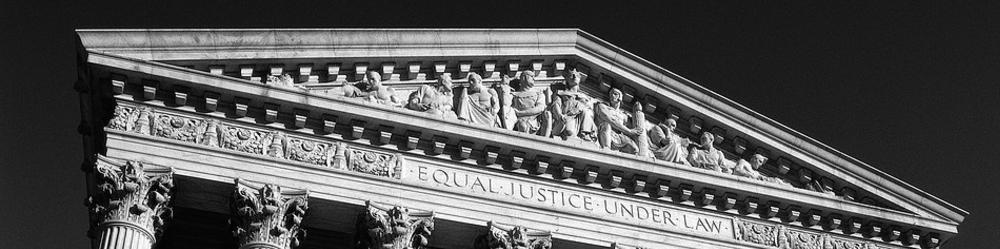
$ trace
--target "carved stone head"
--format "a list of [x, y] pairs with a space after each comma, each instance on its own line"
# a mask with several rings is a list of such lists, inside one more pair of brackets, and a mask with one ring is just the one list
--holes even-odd
[[438, 83], [439, 90], [445, 90], [446, 92], [450, 92], [452, 91], [453, 83], [450, 77], [446, 76], [447, 75], [442, 75], [442, 76], [438, 78], [437, 85]]
[[585, 73], [578, 71], [574, 68], [574, 69], [565, 73], [564, 77], [566, 81], [567, 88], [570, 89], [576, 88], [578, 86], [583, 82], [584, 82], [587, 76]]
[[517, 85], [515, 88], [516, 91], [525, 91], [530, 89], [534, 87], [535, 83], [534, 79], [535, 75], [532, 71], [529, 71], [525, 70], [527, 71], [522, 71]]
[[704, 132], [701, 137], [701, 145], [706, 147], [707, 148], [711, 148], [715, 139], [713, 134], [709, 132]]
[[479, 74], [472, 72], [470, 72], [467, 78], [470, 84], [470, 88], [475, 89], [481, 88], [483, 79], [482, 78]]
[[372, 88], [376, 88], [381, 87], [381, 77], [379, 73], [375, 71], [369, 71], [366, 75], [365, 80]]
[[621, 104], [623, 96], [623, 94], [621, 90], [612, 88], [609, 93], [609, 102], [610, 102], [612, 106], [617, 106]]
[[668, 132], [674, 132], [677, 126], [677, 122], [676, 119], [672, 118], [668, 118], [664, 123], [664, 125], [667, 129]]
[[754, 154], [750, 159], [750, 163], [753, 169], [756, 170], [768, 160], [768, 158], [760, 154]]

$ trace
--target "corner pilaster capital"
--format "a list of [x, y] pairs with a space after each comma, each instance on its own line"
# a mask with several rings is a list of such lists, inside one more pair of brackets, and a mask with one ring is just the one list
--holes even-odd
[[429, 237], [434, 228], [434, 212], [412, 211], [406, 208], [397, 206], [383, 206], [367, 200], [365, 211], [361, 212], [357, 220], [356, 242], [357, 248], [376, 249], [414, 249], [425, 248], [429, 242]]
[[154, 241], [161, 234], [164, 225], [172, 216], [172, 209], [170, 205], [173, 183], [173, 168], [151, 165], [146, 165], [138, 161], [122, 161], [98, 155], [95, 163], [94, 172], [96, 179], [96, 191], [87, 198], [86, 203], [91, 215], [95, 217], [92, 227], [92, 234], [96, 235], [100, 230], [110, 226], [127, 226], [135, 228], [149, 237], [150, 241]]
[[268, 184], [257, 184], [236, 178], [236, 185], [231, 202], [231, 209], [232, 215], [230, 222], [235, 236], [241, 248], [263, 248], [286, 249], [297, 247], [301, 238], [305, 236], [305, 230], [300, 227], [301, 222], [308, 208], [308, 191], [302, 190], [282, 190], [279, 186]]

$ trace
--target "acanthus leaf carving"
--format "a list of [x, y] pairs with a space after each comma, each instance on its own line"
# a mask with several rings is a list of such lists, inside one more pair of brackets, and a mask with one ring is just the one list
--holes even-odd
[[109, 122], [107, 127], [111, 129], [125, 131], [131, 131], [133, 128], [138, 117], [138, 112], [135, 107], [120, 105], [115, 105], [114, 115], [111, 121]]
[[475, 249], [551, 249], [551, 233], [538, 231], [530, 232], [523, 226], [515, 226], [507, 229], [503, 228], [491, 221], [488, 224], [488, 231], [475, 239], [474, 246]]
[[236, 179], [236, 186], [231, 203], [232, 215], [230, 222], [235, 236], [241, 248], [249, 248], [253, 245], [264, 244], [279, 248], [293, 248], [298, 246], [301, 238], [305, 236], [305, 230], [300, 227], [303, 217], [308, 209], [308, 191], [282, 191], [279, 186], [265, 184], [259, 187], [251, 183]]
[[347, 165], [347, 170], [368, 174], [398, 179], [400, 180], [404, 165], [404, 160], [400, 154], [392, 154], [350, 147], [345, 149]]
[[264, 131], [222, 124], [224, 125], [219, 125], [222, 134], [221, 137], [221, 147], [227, 149], [254, 154], [264, 155], [267, 149], [266, 146], [269, 146], [271, 142], [270, 136], [273, 136], [269, 133]]
[[736, 239], [738, 240], [750, 242], [756, 244], [768, 246], [778, 246], [777, 240], [779, 229], [777, 226], [765, 224], [751, 222], [743, 220], [737, 220]]
[[426, 248], [429, 242], [429, 237], [434, 229], [434, 212], [412, 212], [405, 208], [399, 207], [386, 207], [367, 201], [366, 210], [359, 214], [356, 227], [356, 248], [361, 249], [417, 249]]
[[872, 249], [877, 248], [875, 244], [870, 242], [851, 238], [835, 236], [825, 233], [817, 233], [806, 230], [802, 230], [782, 225], [776, 225], [754, 222], [747, 220], [737, 219], [736, 239], [759, 245], [766, 246], [770, 248], [787, 249]]
[[91, 214], [95, 216], [97, 224], [91, 224], [99, 229], [106, 224], [119, 223], [131, 224], [140, 228], [153, 241], [162, 234], [162, 229], [167, 220], [172, 219], [172, 209], [170, 205], [173, 183], [173, 169], [168, 167], [148, 166], [138, 161], [131, 161], [119, 162], [99, 155], [94, 170], [97, 180], [97, 189], [95, 193], [89, 196], [86, 203]]

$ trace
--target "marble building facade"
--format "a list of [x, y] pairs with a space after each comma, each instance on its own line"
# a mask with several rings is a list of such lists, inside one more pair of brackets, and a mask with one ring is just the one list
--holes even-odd
[[87, 210], [91, 218], [91, 248], [478, 248], [939, 248], [955, 235], [967, 212], [594, 36], [576, 29], [200, 29], [196, 30], [78, 30], [78, 82], [82, 119], [79, 129], [87, 157], [80, 167], [87, 176]]

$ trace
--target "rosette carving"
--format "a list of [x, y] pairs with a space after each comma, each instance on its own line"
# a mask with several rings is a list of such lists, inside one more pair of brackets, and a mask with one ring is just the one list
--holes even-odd
[[204, 120], [174, 115], [170, 115], [162, 113], [158, 113], [153, 116], [155, 116], [153, 126], [153, 135], [160, 137], [189, 142], [197, 142], [198, 140], [203, 134], [207, 124]]
[[[167, 167], [148, 166], [138, 161], [130, 161], [120, 162], [98, 155], [94, 171], [97, 179], [97, 189], [92, 195], [88, 197], [86, 203], [91, 214], [96, 218], [92, 228], [103, 229], [104, 226], [122, 224], [139, 228], [153, 241], [160, 235], [164, 224], [172, 217], [172, 210], [169, 204], [173, 185], [171, 168]], [[92, 230], [95, 236], [98, 230]]]
[[525, 228], [521, 226], [516, 226], [505, 229], [490, 221], [488, 224], [488, 232], [479, 236], [475, 239], [474, 246], [475, 249], [551, 249], [551, 232], [530, 232]]
[[353, 171], [379, 176], [399, 179], [403, 170], [404, 160], [400, 154], [392, 154], [354, 148], [346, 148], [347, 158], [347, 169]]
[[414, 249], [425, 248], [429, 242], [429, 237], [434, 228], [434, 212], [410, 212], [407, 208], [397, 207], [386, 207], [367, 201], [366, 210], [360, 214], [357, 220], [356, 243], [356, 248], [361, 249]]
[[308, 191], [283, 191], [278, 186], [266, 184], [260, 186], [238, 179], [231, 204], [232, 214], [230, 221], [234, 234], [241, 248], [269, 248], [284, 249], [298, 247], [301, 238], [305, 236], [305, 230], [299, 227], [308, 208], [307, 201]]
[[335, 162], [334, 160], [338, 145], [295, 137], [289, 137], [287, 140], [287, 158], [291, 160], [331, 167]]

